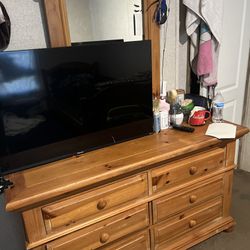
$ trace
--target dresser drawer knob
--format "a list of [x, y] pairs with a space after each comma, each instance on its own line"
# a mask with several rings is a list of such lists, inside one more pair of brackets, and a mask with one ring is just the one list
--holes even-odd
[[195, 220], [190, 220], [189, 225], [190, 228], [192, 228], [197, 225], [197, 221]]
[[103, 199], [101, 199], [97, 204], [98, 211], [99, 210], [103, 210], [107, 205], [107, 201]]
[[195, 195], [191, 195], [189, 200], [191, 204], [192, 203], [193, 203], [197, 201], [197, 196]]
[[193, 175], [197, 173], [197, 167], [191, 167], [189, 172], [190, 172], [191, 175]]
[[110, 237], [108, 233], [102, 233], [100, 236], [100, 242], [104, 244], [105, 243], [109, 240]]

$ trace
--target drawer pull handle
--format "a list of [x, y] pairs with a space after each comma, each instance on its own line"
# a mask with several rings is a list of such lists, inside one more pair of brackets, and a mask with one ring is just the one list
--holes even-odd
[[107, 205], [107, 201], [103, 199], [101, 199], [97, 204], [98, 211], [99, 210], [103, 210]]
[[197, 196], [195, 195], [191, 195], [189, 200], [191, 204], [192, 203], [193, 203], [197, 201]]
[[100, 242], [104, 244], [105, 243], [109, 240], [110, 237], [108, 233], [102, 233], [100, 236]]
[[197, 221], [195, 220], [190, 220], [189, 225], [190, 228], [192, 228], [197, 225]]
[[197, 167], [191, 167], [190, 170], [190, 174], [192, 175], [196, 174], [197, 170]]

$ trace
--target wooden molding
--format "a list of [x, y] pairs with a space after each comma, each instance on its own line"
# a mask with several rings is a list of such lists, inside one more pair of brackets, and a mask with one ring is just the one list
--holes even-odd
[[58, 47], [71, 46], [71, 42], [69, 29], [67, 12], [65, 0], [44, 0], [45, 11], [47, 20], [48, 32], [49, 30], [50, 46], [53, 47]]
[[143, 7], [144, 5], [144, 38], [148, 40], [151, 40], [152, 52], [152, 75], [153, 91], [153, 95], [159, 97], [160, 95], [160, 26], [156, 24], [154, 18], [156, 5], [155, 0], [144, 0]]
[[[71, 42], [70, 35], [67, 12], [66, 4], [65, 0], [44, 0], [45, 11], [47, 20], [47, 24], [49, 33], [50, 43], [51, 47], [58, 47], [71, 46]], [[144, 24], [144, 38], [152, 41], [152, 72], [153, 96], [159, 96], [160, 92], [160, 27], [155, 23], [154, 18], [155, 11], [156, 5], [155, 0], [143, 0]]]

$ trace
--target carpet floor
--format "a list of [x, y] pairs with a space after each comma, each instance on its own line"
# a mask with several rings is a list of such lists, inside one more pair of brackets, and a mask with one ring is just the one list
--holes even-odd
[[212, 237], [205, 241], [191, 248], [191, 250], [250, 250], [250, 173], [240, 170], [236, 170], [234, 175], [233, 194], [232, 208], [231, 212], [236, 222], [236, 225], [233, 232], [229, 233], [223, 232], [217, 235]]

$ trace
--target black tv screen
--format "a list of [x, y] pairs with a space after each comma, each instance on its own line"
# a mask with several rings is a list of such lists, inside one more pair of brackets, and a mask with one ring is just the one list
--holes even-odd
[[5, 52], [0, 52], [0, 168], [3, 175], [81, 153], [109, 145], [152, 133], [152, 83], [151, 60], [151, 46], [149, 41], [140, 41], [127, 43], [121, 42], [90, 44], [73, 47], [29, 50]]

